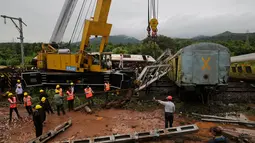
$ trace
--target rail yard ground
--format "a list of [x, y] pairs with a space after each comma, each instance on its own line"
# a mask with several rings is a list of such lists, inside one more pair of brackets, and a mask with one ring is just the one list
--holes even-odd
[[[64, 116], [58, 116], [55, 114], [47, 116], [47, 121], [44, 127], [44, 132], [54, 129], [58, 125], [72, 118], [72, 126], [62, 133], [53, 138], [50, 142], [57, 142], [69, 139], [80, 139], [84, 138], [108, 135], [130, 133], [142, 131], [148, 131], [155, 129], [164, 128], [164, 116], [163, 107], [150, 100], [153, 96], [153, 91], [150, 96], [145, 96], [139, 99], [130, 100], [129, 102], [120, 109], [102, 109], [95, 105], [92, 109], [94, 114], [87, 114], [85, 111], [69, 112]], [[234, 103], [229, 101], [221, 102], [216, 102], [211, 105], [205, 105], [198, 103], [184, 103], [179, 101], [174, 95], [177, 111], [174, 118], [174, 126], [186, 125], [191, 124], [196, 124], [199, 128], [198, 132], [184, 136], [172, 138], [169, 140], [156, 141], [159, 142], [170, 142], [201, 143], [206, 141], [212, 137], [211, 133], [209, 131], [210, 128], [216, 126], [221, 126], [226, 129], [233, 129], [237, 128], [250, 129], [255, 129], [244, 125], [226, 124], [208, 122], [204, 122], [191, 114], [194, 112], [204, 114], [217, 115], [230, 112], [242, 113], [251, 121], [255, 121], [255, 104], [251, 102], [250, 104], [240, 103]], [[27, 142], [35, 137], [34, 127], [32, 123], [31, 117], [28, 117], [27, 113], [21, 104], [18, 109], [23, 118], [22, 120], [15, 119], [13, 123], [10, 126], [7, 119], [9, 114], [9, 107], [0, 107], [0, 114], [1, 118], [0, 125], [0, 142], [12, 143], [21, 142]], [[161, 94], [158, 98], [162, 98], [166, 95]], [[230, 93], [225, 97], [228, 97]]]

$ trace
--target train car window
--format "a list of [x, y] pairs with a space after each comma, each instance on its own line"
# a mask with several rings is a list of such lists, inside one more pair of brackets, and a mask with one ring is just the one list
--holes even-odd
[[246, 66], [245, 69], [246, 69], [246, 73], [252, 73], [252, 70], [250, 66]]
[[123, 57], [126, 58], [131, 58], [131, 55], [125, 55], [124, 53]]
[[239, 73], [242, 73], [242, 67], [240, 66], [237, 68]]
[[234, 72], [236, 72], [236, 67], [232, 67], [232, 72], [236, 73]]

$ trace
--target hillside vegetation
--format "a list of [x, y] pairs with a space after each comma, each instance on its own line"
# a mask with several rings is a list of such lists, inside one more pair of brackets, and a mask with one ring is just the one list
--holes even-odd
[[[249, 33], [249, 40], [247, 40], [247, 33], [232, 33], [227, 31], [220, 34], [213, 36], [199, 36], [189, 39], [173, 39], [169, 37], [161, 35], [157, 38], [155, 42], [153, 42], [147, 38], [141, 41], [135, 38], [126, 36], [125, 35], [111, 36], [109, 38], [109, 44], [106, 46], [105, 51], [106, 52], [120, 53], [121, 52], [129, 54], [145, 54], [150, 55], [156, 58], [166, 49], [168, 48], [172, 50], [172, 53], [174, 53], [180, 49], [191, 44], [201, 42], [212, 42], [224, 45], [230, 49], [232, 56], [250, 53], [255, 52], [255, 33]], [[19, 65], [21, 60], [20, 51], [20, 43], [0, 43], [0, 65]], [[30, 61], [38, 54], [36, 53], [40, 51], [42, 43], [24, 43], [25, 51], [25, 63], [30, 65]], [[101, 38], [99, 36], [98, 38], [94, 38], [90, 40], [90, 46], [85, 51], [91, 52], [95, 52], [99, 51], [99, 46]], [[62, 43], [62, 47], [69, 47], [73, 53], [77, 52], [79, 49], [79, 43], [74, 43], [70, 45], [66, 43]]]

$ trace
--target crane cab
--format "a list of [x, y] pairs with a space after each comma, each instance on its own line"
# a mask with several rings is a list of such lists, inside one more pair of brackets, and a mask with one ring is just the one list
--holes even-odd
[[110, 61], [111, 63], [112, 57], [112, 53], [110, 52], [105, 52], [99, 53], [101, 52], [84, 53], [82, 57], [81, 63], [79, 66], [78, 63], [80, 53], [75, 54], [71, 54], [70, 50], [68, 49], [56, 49], [51, 46], [52, 45], [46, 45], [48, 46], [43, 45], [42, 48], [41, 52], [38, 54], [37, 59], [37, 68], [39, 69], [52, 70], [56, 70], [72, 72], [84, 72], [88, 71], [93, 72], [103, 72], [108, 70], [107, 65], [107, 61], [109, 62]]

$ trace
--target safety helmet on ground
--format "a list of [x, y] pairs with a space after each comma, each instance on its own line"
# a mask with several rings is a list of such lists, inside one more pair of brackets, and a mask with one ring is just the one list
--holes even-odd
[[46, 98], [44, 97], [42, 97], [41, 101], [44, 102], [45, 102]]
[[72, 81], [70, 84], [71, 86], [75, 84], [73, 83]]
[[45, 91], [41, 89], [40, 92], [41, 93], [43, 93]]
[[17, 80], [18, 83], [20, 83], [20, 80]]
[[61, 92], [59, 90], [55, 90], [56, 95], [57, 94]]
[[8, 96], [9, 97], [13, 96], [13, 94], [11, 93], [9, 93]]
[[24, 92], [24, 96], [27, 96], [29, 94], [26, 92]]
[[56, 88], [60, 88], [60, 85], [56, 85]]
[[41, 109], [42, 107], [43, 106], [37, 105], [36, 104], [35, 109]]
[[167, 100], [171, 100], [170, 101], [172, 100], [172, 96], [167, 96]]

